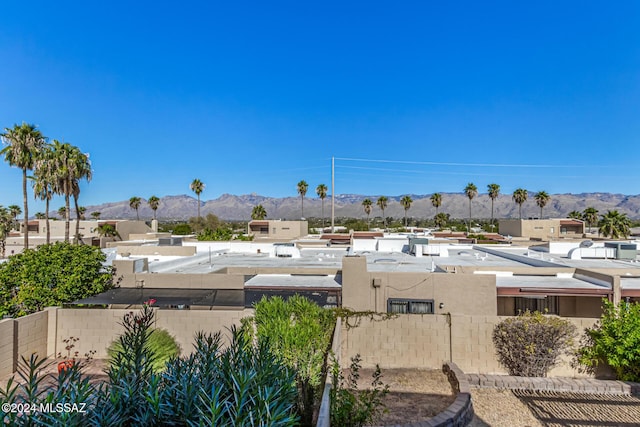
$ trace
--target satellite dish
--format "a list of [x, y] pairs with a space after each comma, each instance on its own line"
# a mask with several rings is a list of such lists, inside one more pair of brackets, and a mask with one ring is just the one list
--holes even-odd
[[581, 248], [588, 248], [594, 245], [593, 241], [589, 240], [586, 240], [580, 243], [580, 245]]

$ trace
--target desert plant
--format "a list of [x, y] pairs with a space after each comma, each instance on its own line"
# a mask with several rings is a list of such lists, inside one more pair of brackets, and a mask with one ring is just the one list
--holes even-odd
[[358, 384], [361, 356], [357, 354], [352, 358], [348, 377], [345, 379], [339, 364], [334, 360], [331, 368], [332, 388], [330, 394], [330, 413], [331, 425], [353, 427], [376, 424], [386, 409], [383, 401], [389, 390], [388, 385], [384, 385], [381, 379], [383, 375], [378, 364], [372, 376], [371, 388], [363, 390], [358, 390]]
[[581, 339], [574, 365], [584, 372], [594, 373], [597, 368], [602, 365], [608, 365], [614, 370], [619, 380], [640, 382], [640, 304], [623, 302], [617, 306], [604, 299], [602, 318], [591, 328], [587, 328]]
[[[158, 328], [150, 330], [149, 335], [146, 341], [147, 348], [154, 354], [154, 359], [152, 363], [153, 372], [159, 372], [163, 371], [167, 362], [171, 359], [180, 355], [180, 347], [173, 336], [165, 329]], [[108, 356], [114, 361], [117, 354], [122, 351], [122, 345], [119, 339], [113, 341], [108, 350]]]
[[553, 316], [548, 316], [538, 312], [532, 313], [528, 311], [520, 315], [503, 320], [495, 326], [492, 336], [499, 362], [507, 371], [511, 375], [531, 377], [545, 377], [550, 369], [556, 365], [560, 356], [567, 353], [572, 344], [576, 329], [568, 320]]

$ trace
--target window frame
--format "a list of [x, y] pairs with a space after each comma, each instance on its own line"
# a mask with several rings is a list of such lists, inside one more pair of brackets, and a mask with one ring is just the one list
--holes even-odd
[[[424, 299], [402, 298], [387, 298], [387, 313], [400, 314], [435, 314], [435, 301], [432, 299]], [[412, 311], [411, 307], [413, 303], [427, 303], [431, 305], [431, 311], [422, 313]], [[394, 303], [407, 303], [407, 313], [400, 313], [391, 311], [392, 305]]]

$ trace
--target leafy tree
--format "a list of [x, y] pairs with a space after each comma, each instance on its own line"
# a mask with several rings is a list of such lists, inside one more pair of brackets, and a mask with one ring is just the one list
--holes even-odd
[[264, 298], [256, 304], [254, 318], [243, 318], [243, 329], [249, 337], [255, 333], [258, 343], [265, 343], [281, 362], [296, 372], [295, 382], [298, 392], [297, 410], [301, 417], [302, 426], [312, 425], [314, 408], [318, 398], [322, 392], [323, 369], [327, 350], [329, 346], [336, 317], [334, 311], [324, 309], [303, 297], [296, 295], [286, 301], [279, 297]]
[[582, 370], [593, 374], [600, 365], [607, 365], [614, 369], [618, 380], [640, 382], [640, 304], [621, 301], [617, 306], [605, 299], [601, 319], [591, 328], [586, 329], [576, 353], [574, 364]]
[[220, 220], [216, 215], [209, 213], [204, 218], [200, 217], [193, 217], [189, 219], [189, 224], [191, 228], [194, 232], [199, 232], [207, 228], [211, 230], [215, 230], [222, 225]]
[[440, 193], [435, 193], [431, 195], [430, 199], [433, 206], [435, 207], [436, 211], [436, 215], [438, 214], [438, 210], [439, 208], [442, 204], [442, 194]]
[[148, 199], [148, 201], [149, 207], [152, 209], [153, 213], [153, 219], [156, 220], [156, 216], [157, 210], [159, 206], [160, 200], [157, 196], [153, 195]]
[[199, 233], [196, 240], [203, 241], [228, 241], [232, 239], [233, 233], [231, 229], [227, 227], [218, 227], [214, 229], [206, 228]]
[[576, 328], [570, 321], [557, 317], [544, 315], [539, 312], [532, 313], [528, 311], [518, 316], [507, 318], [496, 325], [493, 331], [492, 337], [499, 363], [505, 368], [510, 375], [532, 377], [546, 377], [547, 373], [556, 365], [561, 355], [567, 354], [573, 342], [573, 338], [576, 333]]
[[192, 234], [192, 229], [190, 225], [188, 224], [176, 224], [173, 228], [172, 232], [176, 235], [187, 235]]
[[541, 192], [536, 193], [534, 197], [536, 202], [537, 206], [540, 207], [540, 219], [544, 218], [543, 217], [543, 209], [548, 203], [551, 198], [548, 193], [544, 191], [539, 191]]
[[28, 249], [28, 217], [27, 184], [27, 171], [32, 170], [38, 153], [45, 145], [46, 139], [35, 125], [23, 122], [22, 125], [15, 124], [13, 128], [5, 128], [5, 132], [0, 137], [6, 146], [0, 151], [0, 155], [4, 156], [6, 162], [11, 166], [19, 167], [22, 171], [22, 181], [24, 216], [23, 224], [24, 232], [24, 248]]
[[387, 228], [386, 227], [386, 219], [384, 213], [386, 206], [387, 208], [388, 202], [388, 198], [385, 196], [380, 196], [377, 200], [376, 202], [377, 206], [381, 209], [382, 213], [383, 223], [383, 227]]
[[522, 204], [526, 201], [528, 197], [528, 193], [527, 190], [521, 188], [517, 188], [513, 193], [512, 198], [515, 203], [518, 204], [519, 208], [519, 219], [522, 219]]
[[308, 185], [306, 181], [302, 180], [298, 182], [297, 186], [297, 190], [298, 194], [301, 196], [301, 217], [304, 218], [304, 196], [305, 196], [308, 189]]
[[322, 228], [324, 229], [325, 222], [324, 207], [324, 201], [327, 195], [328, 187], [324, 184], [319, 184], [316, 188], [316, 193], [321, 200], [322, 202]]
[[410, 208], [413, 201], [411, 197], [407, 195], [406, 195], [401, 198], [400, 202], [404, 209], [404, 223], [405, 229], [407, 226], [407, 212]]
[[365, 212], [367, 216], [367, 229], [371, 228], [370, 227], [370, 215], [372, 211], [372, 203], [371, 199], [367, 198], [366, 198], [362, 201], [362, 205]]
[[495, 199], [497, 199], [499, 195], [500, 191], [500, 185], [493, 183], [487, 185], [488, 196], [490, 197], [491, 201], [491, 221], [490, 223], [493, 230], [494, 220], [494, 205]]
[[129, 204], [130, 208], [136, 211], [136, 217], [138, 221], [139, 219], [139, 208], [141, 204], [141, 198], [136, 196], [134, 196], [129, 199]]
[[471, 230], [471, 221], [472, 213], [471, 206], [472, 200], [478, 193], [477, 187], [472, 183], [468, 183], [464, 190], [465, 195], [468, 197], [469, 201], [469, 220], [468, 231], [470, 234]]
[[[164, 371], [167, 363], [170, 359], [178, 357], [181, 351], [180, 347], [173, 336], [165, 329], [158, 328], [150, 329], [146, 342], [148, 349], [154, 356], [151, 365], [152, 371], [156, 373]], [[110, 359], [115, 362], [117, 355], [123, 353], [122, 335], [112, 342], [107, 351]], [[147, 301], [146, 304], [153, 306], [154, 301]]]
[[267, 213], [264, 207], [260, 204], [258, 205], [253, 207], [251, 215], [252, 220], [263, 220], [267, 217]]
[[626, 238], [629, 236], [631, 223], [626, 214], [618, 212], [617, 210], [611, 210], [601, 216], [601, 218], [598, 224], [600, 233], [604, 236], [614, 239], [621, 238]]
[[5, 314], [20, 316], [39, 311], [45, 307], [58, 305], [104, 292], [113, 286], [113, 276], [111, 267], [102, 266], [107, 257], [98, 249], [87, 245], [71, 245], [67, 243], [58, 242], [54, 244], [39, 246], [35, 249], [29, 249], [10, 257], [7, 262], [0, 264], [0, 292], [4, 297], [0, 299], [0, 317]]
[[587, 222], [590, 233], [592, 224], [597, 223], [598, 219], [598, 210], [592, 207], [587, 207], [583, 212], [581, 218], [582, 219]]
[[570, 212], [567, 214], [568, 218], [577, 219], [582, 220], [582, 216], [583, 216], [581, 212], [575, 210]]
[[441, 229], [445, 228], [450, 219], [450, 215], [446, 213], [439, 213], [435, 215], [434, 220], [436, 227], [440, 228]]
[[204, 190], [206, 185], [199, 179], [194, 179], [190, 185], [190, 189], [197, 195], [198, 201], [197, 217], [201, 219], [200, 208], [201, 204], [200, 199], [200, 195]]

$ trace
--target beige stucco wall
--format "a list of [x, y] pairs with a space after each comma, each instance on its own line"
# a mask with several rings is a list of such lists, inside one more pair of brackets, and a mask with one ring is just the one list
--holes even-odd
[[0, 321], [0, 377], [8, 375], [15, 371], [15, 358], [16, 360], [15, 349], [16, 351], [15, 342], [17, 336], [15, 328], [16, 326], [14, 319], [5, 319]]
[[261, 238], [289, 240], [308, 235], [308, 221], [290, 221], [268, 220], [268, 234], [262, 234], [251, 230], [251, 224], [248, 225], [248, 234], [254, 234], [257, 238]]
[[[355, 354], [361, 354], [363, 367], [370, 368], [378, 364], [383, 368], [440, 368], [443, 361], [452, 360], [464, 371], [470, 373], [505, 373], [497, 361], [492, 340], [492, 332], [496, 324], [506, 317], [451, 315], [451, 330], [446, 315], [426, 315], [404, 314], [391, 319], [378, 321], [362, 318], [357, 327], [350, 328], [343, 323], [341, 344], [342, 348], [342, 364], [346, 366]], [[569, 366], [569, 360], [564, 358], [561, 365], [551, 371], [550, 376], [583, 376]], [[568, 319], [577, 326], [578, 333], [593, 325], [597, 319], [591, 318], [575, 319]]]
[[557, 239], [561, 237], [566, 238], [580, 238], [584, 233], [584, 225], [582, 225], [582, 229], [575, 233], [572, 227], [567, 227], [566, 233], [562, 233], [562, 227], [559, 219], [545, 219], [531, 220], [509, 219], [500, 219], [499, 224], [500, 235], [510, 235], [514, 237], [521, 237], [541, 239], [544, 240]]

